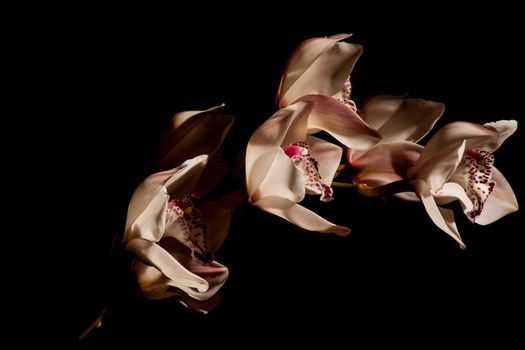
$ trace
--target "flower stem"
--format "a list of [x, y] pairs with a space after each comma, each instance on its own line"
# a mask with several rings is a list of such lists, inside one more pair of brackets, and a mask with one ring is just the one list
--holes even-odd
[[331, 185], [332, 187], [341, 188], [353, 188], [357, 187], [357, 184], [350, 183], [338, 182], [332, 182]]

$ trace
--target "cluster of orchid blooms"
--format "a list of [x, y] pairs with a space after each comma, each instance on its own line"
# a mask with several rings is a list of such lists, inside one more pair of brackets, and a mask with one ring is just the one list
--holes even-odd
[[[257, 128], [249, 140], [245, 156], [246, 189], [227, 194], [210, 202], [208, 195], [224, 178], [226, 167], [216, 154], [234, 120], [233, 116], [218, 114], [219, 106], [203, 111], [189, 111], [176, 114], [173, 118], [172, 127], [163, 142], [164, 153], [159, 166], [172, 169], [151, 175], [136, 189], [129, 206], [123, 244], [135, 258], [132, 267], [144, 295], [152, 300], [174, 296], [190, 308], [205, 312], [216, 304], [216, 294], [228, 277], [228, 268], [214, 260], [214, 252], [221, 246], [229, 231], [232, 211], [246, 200], [263, 211], [276, 215], [306, 230], [347, 235], [350, 229], [327, 220], [300, 204], [306, 194], [319, 195], [322, 202], [333, 200], [333, 179], [342, 167], [343, 151], [346, 155], [346, 165], [352, 168], [352, 182], [361, 193], [373, 196], [394, 195], [402, 199], [422, 203], [432, 221], [464, 247], [451, 210], [442, 206], [457, 200], [468, 218], [474, 223], [486, 225], [518, 209], [517, 200], [507, 180], [494, 165], [494, 152], [518, 128], [515, 120], [502, 120], [482, 125], [460, 121], [451, 123], [438, 130], [424, 146], [417, 143], [429, 132], [444, 110], [444, 104], [399, 96], [375, 96], [358, 108], [351, 99], [350, 75], [362, 51], [361, 45], [343, 42], [350, 35], [338, 35], [332, 37], [307, 39], [293, 53], [284, 71], [277, 95], [278, 111]], [[332, 136], [332, 142], [313, 136], [321, 130]]]

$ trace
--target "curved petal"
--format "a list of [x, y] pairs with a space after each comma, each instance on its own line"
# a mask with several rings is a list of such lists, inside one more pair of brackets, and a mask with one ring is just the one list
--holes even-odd
[[[266, 177], [277, 157], [282, 153], [281, 149], [281, 145], [306, 139], [306, 130], [307, 116], [311, 108], [310, 103], [298, 103], [283, 109], [279, 110], [256, 130], [249, 140], [246, 152], [246, 180], [250, 203], [251, 202], [261, 197], [258, 195], [253, 199], [260, 186]], [[289, 163], [293, 166], [289, 159]]]
[[202, 155], [187, 161], [180, 166], [174, 169], [154, 174], [145, 179], [143, 183], [135, 190], [129, 205], [123, 242], [125, 243], [131, 239], [139, 237], [155, 242], [160, 241], [164, 232], [166, 217], [166, 206], [171, 194], [174, 198], [180, 198], [191, 193], [196, 185], [208, 159], [207, 155]]
[[195, 288], [197, 291], [202, 293], [208, 290], [209, 286], [207, 281], [186, 269], [182, 264], [163, 248], [156, 243], [140, 238], [135, 238], [126, 243], [125, 248], [133, 254], [137, 258], [155, 267], [180, 288]]
[[322, 179], [324, 184], [330, 186], [336, 172], [341, 162], [342, 152], [342, 148], [332, 143], [309, 135], [306, 139], [309, 146], [309, 150], [312, 157], [317, 161], [319, 173]]
[[497, 135], [497, 133], [494, 129], [473, 123], [458, 121], [446, 125], [436, 132], [436, 133], [428, 142], [419, 159], [418, 163], [424, 163], [431, 159], [448, 147], [454, 148], [453, 145], [460, 146], [466, 139], [469, 143], [478, 138], [482, 139], [488, 137], [493, 137]]
[[407, 172], [409, 179], [421, 179], [431, 186], [431, 189], [435, 192], [439, 191], [452, 175], [457, 168], [462, 159], [465, 149], [465, 141], [458, 144], [456, 143], [444, 148], [438, 153], [434, 153], [432, 158], [428, 159], [424, 162], [421, 162], [421, 158], [427, 149], [424, 149], [419, 159], [414, 167], [410, 168]]
[[468, 216], [467, 214], [473, 209], [473, 204], [466, 193], [462, 186], [454, 182], [448, 182], [443, 185], [441, 189], [438, 193], [434, 195], [437, 204], [441, 205], [449, 203], [455, 200], [459, 200], [463, 209], [464, 213]]
[[479, 149], [487, 151], [492, 153], [500, 147], [503, 142], [517, 130], [517, 122], [514, 120], [502, 120], [498, 121], [484, 124], [484, 127], [494, 130], [495, 134], [491, 136], [484, 138], [474, 139], [467, 141], [467, 148], [472, 149]]
[[489, 196], [484, 205], [483, 210], [479, 216], [475, 220], [476, 223], [482, 225], [487, 225], [501, 218], [502, 217], [518, 210], [518, 204], [517, 199], [509, 183], [500, 171], [494, 167], [492, 169], [492, 178], [496, 183], [494, 190]]
[[411, 142], [397, 142], [383, 143], [381, 142], [368, 150], [360, 153], [358, 157], [352, 157], [353, 152], [347, 152], [347, 161], [357, 172], [351, 179], [357, 183], [365, 183], [370, 186], [374, 187], [398, 180], [406, 179], [408, 169], [414, 165], [419, 157], [423, 147]]
[[291, 201], [277, 197], [265, 197], [254, 203], [254, 204], [263, 210], [272, 214], [279, 216], [300, 227], [307, 230], [329, 233], [334, 233], [338, 235], [344, 236], [350, 233], [350, 229], [346, 227], [336, 225], [326, 220], [310, 210]]
[[442, 230], [458, 242], [463, 250], [465, 246], [462, 241], [455, 222], [453, 211], [448, 209], [438, 207], [432, 195], [428, 184], [421, 180], [416, 180], [414, 184], [416, 192], [421, 200], [428, 214], [434, 223]]
[[178, 113], [172, 118], [172, 125], [165, 133], [160, 144], [158, 156], [159, 160], [158, 167], [163, 168], [177, 166], [186, 160], [201, 154], [211, 154], [217, 151], [234, 121], [234, 116], [230, 115], [222, 115], [215, 112], [224, 106], [224, 104], [204, 111], [190, 111]]
[[360, 111], [360, 115], [366, 123], [377, 130], [383, 138], [382, 142], [399, 141], [409, 141], [416, 142], [423, 138], [432, 128], [436, 122], [444, 112], [444, 104], [421, 99], [405, 98], [401, 96], [380, 95], [373, 98], [366, 102], [362, 107]]
[[312, 102], [312, 109], [309, 115], [307, 128], [310, 135], [319, 131], [326, 131], [343, 144], [348, 147], [360, 150], [369, 148], [379, 142], [380, 136], [377, 132], [369, 126], [353, 111], [340, 102], [331, 97], [319, 95], [308, 95], [300, 98], [299, 101]]
[[300, 45], [291, 57], [290, 61], [287, 65], [283, 74], [277, 96], [277, 101], [280, 107], [288, 106], [302, 96], [310, 94], [320, 94], [328, 96], [334, 95], [341, 89], [351, 73], [356, 62], [362, 52], [362, 46], [360, 45], [338, 42], [348, 37], [348, 35], [340, 35], [329, 38], [318, 38], [309, 40]]

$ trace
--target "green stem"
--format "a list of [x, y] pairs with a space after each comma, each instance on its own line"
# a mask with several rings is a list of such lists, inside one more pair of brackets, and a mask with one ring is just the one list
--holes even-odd
[[331, 185], [332, 187], [341, 188], [354, 188], [358, 186], [357, 184], [350, 183], [336, 182], [332, 182]]

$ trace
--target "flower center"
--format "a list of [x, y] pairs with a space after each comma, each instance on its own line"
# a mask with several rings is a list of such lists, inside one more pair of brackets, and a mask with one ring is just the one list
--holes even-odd
[[320, 194], [321, 196], [320, 201], [327, 202], [333, 200], [333, 191], [331, 187], [323, 183], [322, 179], [319, 173], [318, 162], [310, 154], [307, 142], [297, 142], [283, 147], [284, 153], [291, 159], [293, 163], [303, 171], [306, 177], [306, 182], [305, 186], [307, 194]]
[[172, 200], [168, 202], [166, 228], [173, 232], [176, 239], [186, 246], [191, 249], [193, 257], [204, 262], [211, 262], [213, 259], [213, 254], [208, 250], [206, 242], [207, 230], [207, 224], [203, 223], [201, 213], [195, 206], [191, 200], [190, 196], [186, 196], [181, 199]]
[[456, 173], [451, 179], [457, 182], [464, 187], [466, 193], [473, 203], [474, 207], [469, 213], [471, 220], [473, 220], [481, 214], [485, 203], [489, 196], [493, 192], [496, 182], [491, 180], [494, 157], [490, 152], [479, 150], [467, 149]]

